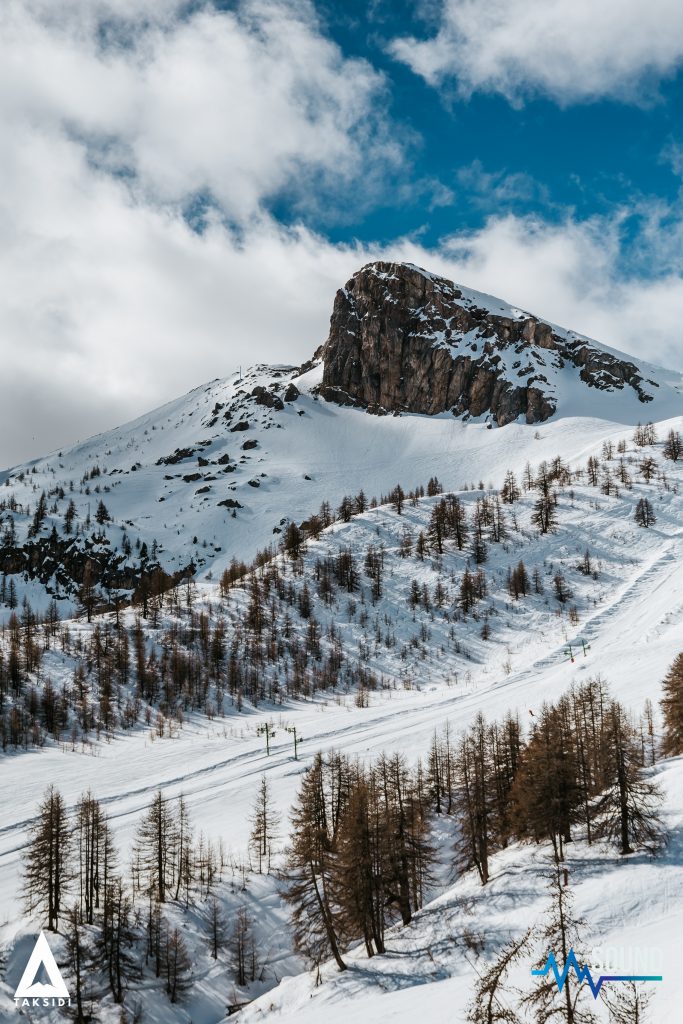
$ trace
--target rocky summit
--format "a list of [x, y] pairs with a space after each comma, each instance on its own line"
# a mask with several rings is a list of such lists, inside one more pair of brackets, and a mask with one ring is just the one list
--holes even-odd
[[576, 383], [606, 392], [630, 391], [632, 397], [645, 404], [652, 400], [659, 385], [646, 377], [639, 367], [578, 334], [561, 329], [491, 297], [463, 288], [411, 264], [376, 262], [361, 268], [336, 295], [328, 338], [318, 354], [325, 364], [320, 392], [326, 400], [363, 407], [372, 412], [407, 412], [433, 415], [447, 411], [467, 417], [487, 416], [500, 427], [522, 416], [528, 424], [547, 420], [557, 409], [559, 392]]

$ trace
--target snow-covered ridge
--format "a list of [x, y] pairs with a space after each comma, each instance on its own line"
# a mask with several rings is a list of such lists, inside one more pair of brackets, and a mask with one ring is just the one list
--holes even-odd
[[[444, 278], [412, 263], [402, 264], [434, 283], [442, 291], [447, 292], [455, 290], [459, 294], [461, 303], [468, 308], [480, 308], [507, 319], [521, 321], [536, 319], [550, 327], [553, 333], [572, 342], [584, 344], [622, 360], [636, 361], [643, 374], [659, 379], [659, 383], [666, 382], [683, 396], [683, 374], [663, 367], [638, 357], [631, 356], [594, 338], [564, 327], [549, 319], [539, 318], [531, 312], [490, 294]], [[385, 272], [377, 271], [378, 277], [389, 277]], [[370, 268], [378, 264], [370, 264]]]
[[[344, 495], [364, 490], [368, 496], [385, 494], [398, 482], [408, 489], [437, 475], [449, 491], [486, 477], [486, 483], [498, 483], [511, 464], [550, 458], [571, 444], [572, 454], [622, 424], [625, 437], [640, 418], [660, 420], [683, 412], [683, 399], [661, 370], [647, 375], [661, 382], [653, 401], [643, 405], [629, 388], [601, 391], [582, 383], [574, 366], [555, 367], [557, 353], [531, 345], [518, 357], [513, 348], [497, 347], [473, 330], [459, 338], [429, 337], [437, 358], [451, 359], [455, 347], [518, 374], [517, 360], [535, 360], [530, 376], [542, 371], [547, 378], [543, 400], [557, 402], [558, 412], [538, 430], [519, 420], [494, 430], [490, 415], [455, 417], [451, 413], [368, 416], [365, 410], [326, 400], [323, 382], [327, 368], [319, 359], [302, 367], [256, 365], [243, 375], [214, 380], [125, 425], [5, 472], [0, 481], [0, 538], [13, 534], [12, 544], [0, 549], [0, 571], [14, 575], [20, 591], [27, 591], [39, 608], [52, 594], [73, 598], [88, 559], [105, 566], [108, 585], [129, 595], [134, 589], [142, 571], [156, 564], [168, 575], [221, 573], [233, 556], [249, 561], [259, 549], [278, 543], [287, 521], [303, 522], [327, 500], [335, 507]], [[527, 324], [527, 315], [489, 296], [459, 287], [461, 305]], [[43, 491], [46, 496], [45, 514], [31, 538], [33, 520]], [[415, 269], [416, 276], [450, 292], [450, 283]], [[74, 503], [72, 533], [64, 531], [69, 503]], [[372, 267], [380, 286], [390, 274], [377, 264]], [[96, 517], [102, 501], [110, 518], [98, 523]], [[564, 331], [565, 338], [583, 343], [581, 337]]]
[[681, 410], [680, 376], [635, 360], [575, 332], [554, 325], [491, 296], [468, 289], [409, 264], [372, 263], [359, 270], [336, 296], [329, 337], [320, 352], [325, 362], [322, 393], [332, 400], [353, 402], [373, 411], [435, 413], [447, 411], [468, 417], [486, 416], [493, 424], [503, 425], [523, 417], [528, 424], [543, 421], [554, 415], [594, 414], [625, 421], [643, 414], [644, 407], [658, 405], [659, 415], [674, 415]]

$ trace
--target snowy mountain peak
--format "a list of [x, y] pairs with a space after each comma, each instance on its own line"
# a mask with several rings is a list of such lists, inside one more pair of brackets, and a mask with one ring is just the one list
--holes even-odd
[[[620, 355], [499, 302], [409, 265], [377, 263], [361, 269], [336, 297], [328, 341], [304, 366], [254, 366], [241, 375], [212, 381], [128, 424], [0, 475], [0, 578], [13, 576], [37, 608], [54, 595], [73, 599], [89, 578], [103, 591], [126, 596], [193, 576], [219, 576], [235, 556], [249, 561], [260, 550], [280, 542], [289, 522], [305, 523], [325, 501], [335, 507], [347, 495], [382, 496], [398, 484], [411, 488], [437, 475], [448, 491], [480, 480], [483, 466], [490, 486], [498, 485], [511, 465], [521, 472], [525, 462], [581, 451], [605, 437], [629, 436], [638, 420], [665, 420], [683, 413], [683, 400], [662, 370], [635, 365]], [[524, 423], [550, 417], [541, 437]], [[385, 409], [414, 415], [368, 416]], [[494, 420], [506, 430], [487, 430]]]
[[674, 415], [683, 409], [681, 394], [667, 383], [665, 372], [645, 364], [637, 365], [625, 356], [576, 333], [558, 327], [491, 296], [464, 288], [411, 264], [375, 262], [360, 269], [336, 295], [328, 338], [320, 353], [325, 363], [321, 392], [327, 400], [362, 406], [373, 412], [411, 412], [431, 415], [448, 411], [468, 417], [486, 416], [500, 426], [522, 417], [528, 423], [544, 421], [558, 411], [566, 415], [585, 411], [586, 402], [591, 404], [593, 414], [620, 417], [635, 410], [651, 416], [643, 407], [657, 403], [657, 415]]

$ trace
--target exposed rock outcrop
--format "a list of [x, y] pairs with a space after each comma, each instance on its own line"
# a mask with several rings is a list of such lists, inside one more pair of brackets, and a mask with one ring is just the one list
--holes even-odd
[[54, 534], [29, 540], [22, 545], [5, 545], [0, 548], [0, 574], [23, 574], [30, 579], [37, 580], [46, 586], [48, 593], [75, 596], [83, 582], [87, 565], [92, 585], [107, 592], [124, 591], [134, 592], [145, 586], [150, 586], [153, 578], [157, 578], [156, 586], [164, 590], [194, 574], [196, 566], [192, 563], [176, 572], [168, 573], [156, 559], [150, 559], [145, 552], [133, 559], [128, 558], [104, 537], [64, 537]]
[[366, 407], [371, 412], [406, 412], [434, 414], [448, 410], [477, 417], [488, 413], [499, 426], [523, 416], [528, 424], [545, 420], [556, 411], [558, 374], [569, 366], [587, 386], [604, 390], [632, 388], [643, 403], [653, 399], [637, 366], [587, 342], [582, 336], [560, 330], [528, 314], [504, 306], [411, 265], [379, 262], [362, 267], [336, 295], [327, 341], [319, 352], [325, 364], [320, 393], [329, 401]]

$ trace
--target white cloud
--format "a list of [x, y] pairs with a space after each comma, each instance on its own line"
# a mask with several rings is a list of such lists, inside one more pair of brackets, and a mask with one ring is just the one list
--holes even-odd
[[680, 318], [683, 301], [683, 281], [673, 273], [656, 281], [636, 275], [625, 281], [619, 266], [620, 219], [556, 225], [511, 216], [492, 220], [478, 232], [451, 237], [435, 251], [405, 239], [385, 247], [340, 247], [304, 229], [286, 231], [265, 214], [237, 236], [217, 221], [197, 236], [179, 216], [135, 203], [122, 183], [92, 170], [75, 144], [63, 139], [34, 140], [29, 131], [24, 139], [14, 138], [10, 194], [32, 200], [19, 230], [6, 230], [12, 212], [0, 194], [0, 275], [3, 281], [0, 317], [2, 352], [0, 467], [119, 423], [208, 379], [256, 361], [295, 362], [308, 358], [326, 336], [334, 293], [361, 264], [375, 258], [411, 260], [468, 285], [510, 300], [542, 316], [584, 332], [622, 350], [683, 369]]
[[400, 159], [400, 147], [392, 141], [382, 117], [384, 80], [366, 61], [344, 58], [337, 46], [322, 36], [309, 0], [244, 0], [234, 12], [218, 11], [208, 4], [186, 18], [172, 16], [178, 4], [170, 4], [163, 20], [144, 20], [144, 14], [156, 12], [150, 2], [126, 20], [134, 6], [126, 0], [95, 3], [92, 7], [76, 0], [8, 0], [0, 11], [0, 108], [6, 120], [30, 119], [35, 129], [58, 129], [82, 141], [94, 161], [133, 174], [143, 197], [164, 203], [183, 203], [195, 193], [211, 193], [231, 220], [242, 223], [257, 214], [263, 201], [284, 191], [301, 199], [311, 193], [311, 182], [331, 196], [334, 190]]
[[659, 162], [669, 165], [673, 174], [679, 178], [683, 178], [683, 145], [676, 140], [670, 139], [660, 152]]
[[522, 202], [526, 203], [535, 202], [541, 203], [546, 209], [552, 205], [549, 189], [527, 172], [508, 172], [504, 169], [492, 172], [486, 170], [480, 160], [476, 159], [470, 163], [460, 168], [456, 174], [457, 183], [466, 191], [470, 202], [475, 202], [490, 209], [503, 210], [512, 203]]
[[641, 245], [650, 249], [649, 273], [637, 269], [627, 273], [623, 266], [621, 236], [625, 215], [619, 212], [610, 218], [602, 217], [580, 222], [569, 219], [552, 225], [533, 217], [509, 216], [491, 219], [482, 230], [446, 239], [437, 260], [440, 270], [471, 286], [502, 297], [543, 318], [578, 331], [638, 358], [683, 371], [683, 328], [680, 317], [683, 300], [683, 279], [677, 270], [665, 270], [657, 277], [651, 276], [654, 268], [668, 265], [668, 246], [657, 252], [655, 239], [648, 236], [651, 225], [645, 224]]
[[[320, 34], [308, 5], [270, 4], [263, 31], [249, 22], [252, 2], [238, 15], [218, 15], [205, 8], [182, 22], [176, 15], [181, 6], [148, 0], [8, 0], [0, 9], [0, 276], [0, 468], [117, 424], [202, 382], [255, 361], [297, 362], [309, 357], [326, 336], [335, 290], [363, 263], [378, 257], [413, 261], [601, 339], [613, 346], [681, 368], [680, 324], [683, 286], [676, 267], [653, 282], [642, 267], [625, 280], [620, 264], [620, 219], [554, 225], [512, 216], [490, 220], [480, 231], [451, 238], [431, 252], [410, 239], [385, 246], [339, 246], [303, 228], [284, 229], [265, 211], [265, 200], [275, 189], [325, 202], [326, 187], [311, 189], [312, 177], [351, 203], [354, 182], [363, 183], [395, 159], [382, 114], [382, 81], [365, 64], [347, 60]], [[641, 244], [651, 263], [667, 267], [683, 249], [683, 222], [680, 217], [661, 231], [663, 211], [653, 211], [643, 222]], [[209, 188], [221, 203], [209, 211], [203, 234], [192, 232], [180, 211], [196, 192]], [[133, 177], [111, 172], [123, 157]], [[130, 11], [139, 21], [138, 33], [128, 36]], [[435, 202], [451, 200], [426, 182]], [[233, 144], [226, 146], [220, 125], [228, 125]], [[101, 45], [103, 11], [107, 15], [106, 46]], [[228, 88], [217, 70], [224, 66]]]
[[0, 193], [0, 276], [4, 283], [0, 303], [0, 343], [2, 351], [0, 465], [41, 451], [121, 420], [188, 388], [255, 359], [287, 362], [309, 355], [322, 339], [321, 311], [330, 306], [337, 285], [359, 259], [326, 245], [304, 230], [286, 232], [265, 215], [253, 218], [246, 232], [230, 232], [219, 220], [210, 223], [202, 235], [194, 233], [177, 213], [134, 201], [123, 182], [93, 170], [77, 145], [57, 135], [37, 137], [28, 129], [0, 146], [3, 184]]
[[[322, 34], [310, 0], [245, 0], [230, 11], [169, 0], [7, 0], [0, 7], [0, 262], [3, 284], [0, 300], [0, 466], [98, 429], [251, 357], [287, 359], [320, 343], [309, 316], [322, 288], [328, 305], [339, 277], [332, 249], [321, 267], [314, 238], [303, 231], [283, 231], [264, 213], [267, 201], [284, 194], [292, 205], [368, 202], [385, 169], [395, 169], [402, 157], [385, 120], [384, 79], [363, 60], [348, 59]], [[182, 215], [199, 197], [207, 206], [203, 236], [191, 232]]]
[[449, 78], [456, 78], [461, 93], [498, 92], [515, 102], [534, 94], [546, 94], [561, 103], [607, 97], [642, 99], [657, 81], [676, 72], [683, 62], [683, 7], [678, 0], [650, 0], [644, 3], [630, 0], [443, 0], [438, 33], [430, 39], [402, 38], [392, 42], [392, 54], [434, 86]]

